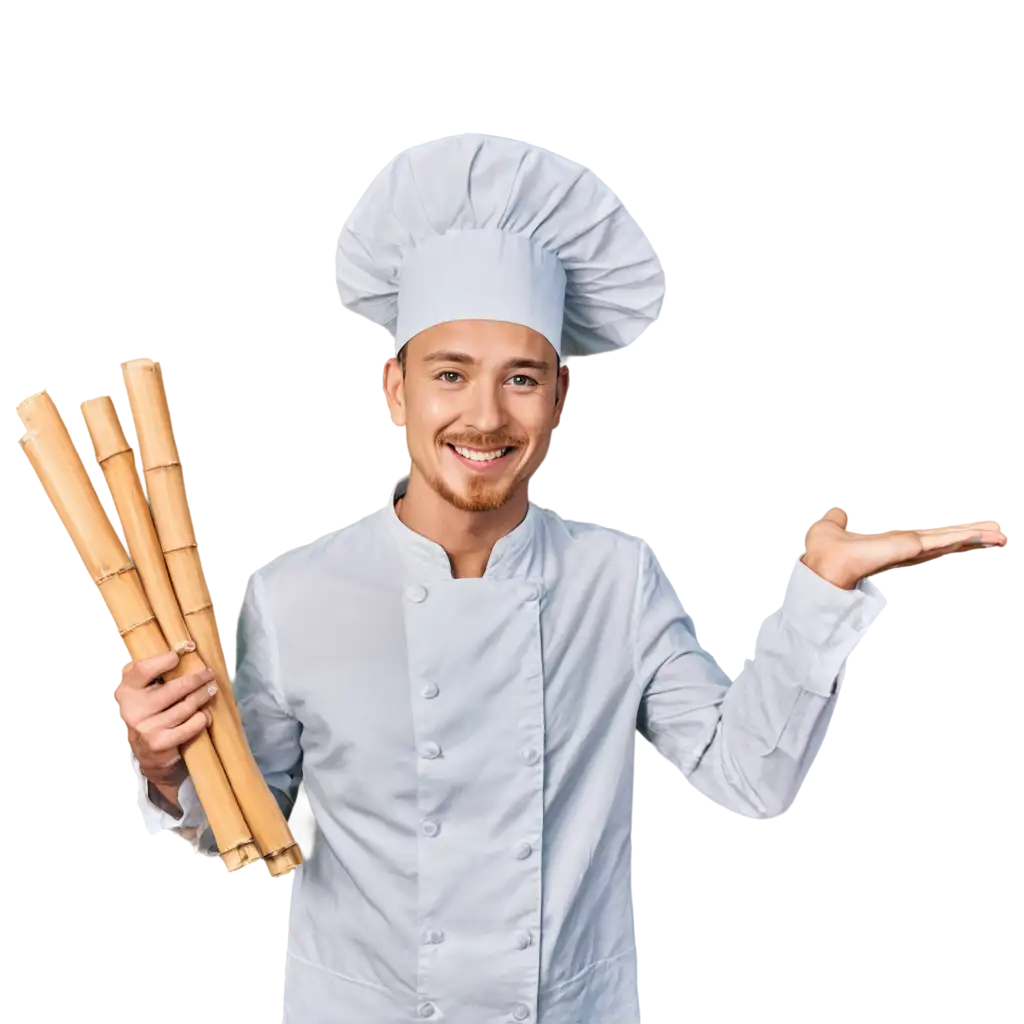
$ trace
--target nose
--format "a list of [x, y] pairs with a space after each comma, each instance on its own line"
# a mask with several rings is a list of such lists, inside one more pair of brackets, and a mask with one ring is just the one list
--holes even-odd
[[508, 417], [504, 402], [504, 394], [501, 383], [494, 386], [481, 382], [470, 390], [469, 406], [466, 411], [466, 426], [484, 435], [490, 435], [498, 432], [505, 426]]

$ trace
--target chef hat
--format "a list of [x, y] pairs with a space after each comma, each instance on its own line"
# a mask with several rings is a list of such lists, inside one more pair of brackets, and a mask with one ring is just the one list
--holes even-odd
[[562, 357], [598, 353], [630, 344], [659, 314], [664, 292], [664, 274], [653, 247], [614, 193], [587, 168], [536, 146], [507, 138], [470, 133], [419, 144], [397, 155], [375, 177], [344, 224], [338, 242], [335, 277], [344, 306], [388, 328], [394, 337], [396, 354], [411, 337], [434, 324], [459, 319], [503, 320], [531, 327], [546, 338]]

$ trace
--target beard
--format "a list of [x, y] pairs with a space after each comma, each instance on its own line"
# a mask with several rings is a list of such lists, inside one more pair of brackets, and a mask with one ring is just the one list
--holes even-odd
[[513, 475], [510, 479], [501, 481], [491, 481], [471, 475], [468, 480], [469, 495], [458, 494], [451, 488], [440, 473], [426, 472], [421, 467], [417, 467], [424, 479], [433, 491], [449, 504], [462, 511], [478, 512], [491, 511], [500, 508], [510, 501], [522, 481], [519, 474]]

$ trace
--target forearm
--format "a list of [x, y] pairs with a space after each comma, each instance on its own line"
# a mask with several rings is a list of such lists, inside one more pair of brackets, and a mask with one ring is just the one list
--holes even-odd
[[692, 621], [648, 548], [638, 579], [638, 615], [637, 672], [646, 682], [636, 721], [641, 732], [685, 773], [694, 786], [722, 806], [752, 817], [770, 817], [782, 813], [792, 801], [819, 748], [833, 712], [845, 671], [846, 659], [886, 601], [867, 577], [848, 590], [822, 577], [802, 559], [794, 565], [781, 608], [764, 621], [756, 639], [754, 656], [733, 681], [698, 643]]

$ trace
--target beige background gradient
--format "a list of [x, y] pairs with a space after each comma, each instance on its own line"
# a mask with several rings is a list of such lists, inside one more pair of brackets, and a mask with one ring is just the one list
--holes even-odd
[[[347, 339], [371, 340], [334, 311], [326, 282], [326, 256], [336, 215], [382, 153], [414, 136], [466, 124], [817, 126], [1020, 126], [1024, 121], [1024, 13], [1017, 11], [437, 11], [24, 12], [0, 11], [0, 380], [5, 401], [39, 385], [111, 386], [125, 353], [142, 348], [159, 354], [330, 349]], [[0, 697], [0, 1020], [7, 1022], [243, 1021], [266, 1024], [276, 1020], [278, 942], [283, 926], [284, 889], [232, 884], [214, 866], [191, 861], [176, 847], [141, 842], [108, 699], [118, 651], [66, 543], [14, 455], [14, 420], [0, 457], [4, 529], [0, 530], [0, 617], [5, 665]]]

